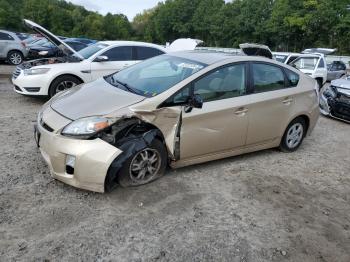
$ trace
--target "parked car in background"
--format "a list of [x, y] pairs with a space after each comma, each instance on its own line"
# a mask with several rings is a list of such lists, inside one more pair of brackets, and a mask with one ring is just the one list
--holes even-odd
[[[30, 46], [28, 56], [29, 59], [50, 58], [51, 57], [60, 57], [64, 55], [64, 53], [55, 45], [49, 41], [47, 40], [45, 43], [36, 45]], [[76, 51], [83, 49], [89, 45], [80, 42], [68, 40], [64, 40], [62, 41], [71, 47]], [[42, 40], [38, 41], [41, 42]]]
[[327, 65], [327, 71], [328, 69], [327, 76], [327, 81], [338, 79], [346, 75], [347, 73], [347, 69], [345, 63], [341, 61], [333, 61], [332, 63]]
[[3, 30], [0, 30], [0, 58], [1, 60], [5, 60], [8, 62], [13, 65], [18, 65], [22, 63], [25, 57], [27, 57], [28, 51], [28, 50], [25, 43], [21, 41], [19, 37], [15, 33]]
[[146, 59], [166, 53], [173, 50], [177, 51], [182, 47], [194, 49], [198, 40], [188, 39], [181, 39], [175, 42], [167, 48], [158, 45], [140, 42], [128, 41], [103, 41], [87, 47], [79, 51], [75, 51], [71, 46], [54, 35], [42, 27], [29, 20], [25, 20], [25, 23], [31, 28], [47, 38], [59, 48], [64, 55], [64, 57], [42, 59], [27, 62], [20, 66], [18, 66], [13, 74], [12, 80], [15, 92], [25, 95], [47, 95], [52, 96], [59, 92], [79, 84], [90, 82], [100, 77], [108, 75]]
[[300, 53], [296, 53], [280, 52], [273, 52], [273, 58], [277, 61], [286, 64], [290, 64], [292, 62], [301, 55]]
[[161, 177], [164, 173], [168, 164], [174, 168], [205, 162], [264, 149], [278, 147], [285, 152], [291, 152], [297, 150], [306, 136], [313, 131], [319, 116], [318, 97], [315, 91], [316, 81], [290, 66], [282, 65], [271, 59], [254, 56], [234, 56], [216, 52], [188, 51], [161, 55], [137, 64], [111, 75], [77, 87], [57, 95], [46, 104], [38, 114], [37, 125], [35, 133], [36, 141], [53, 177], [63, 182], [76, 187], [99, 192], [109, 191], [117, 183], [123, 187], [143, 185]]
[[290, 64], [304, 73], [315, 79], [317, 81], [319, 90], [320, 90], [327, 80], [327, 73], [326, 62], [323, 54], [302, 54], [292, 62]]
[[98, 42], [97, 40], [94, 40], [86, 38], [68, 38], [65, 40], [74, 41], [75, 41], [83, 43], [87, 45], [89, 45], [94, 44]]
[[333, 80], [330, 86], [325, 89], [321, 94], [320, 99], [320, 110], [322, 114], [345, 121], [350, 122], [350, 77], [346, 77], [348, 78]]

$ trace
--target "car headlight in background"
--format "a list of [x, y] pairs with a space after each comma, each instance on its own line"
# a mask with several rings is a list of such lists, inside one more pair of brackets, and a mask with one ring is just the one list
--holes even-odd
[[83, 118], [76, 120], [64, 127], [61, 133], [62, 135], [69, 136], [75, 136], [83, 138], [89, 138], [90, 136], [95, 134], [109, 127], [116, 122], [116, 119], [101, 117], [95, 116], [97, 117], [89, 117]]
[[38, 75], [47, 73], [50, 69], [51, 68], [35, 68], [31, 69], [25, 69], [24, 71], [24, 75]]
[[323, 93], [323, 95], [327, 98], [332, 97], [332, 98], [336, 97], [336, 94], [333, 89], [332, 86], [328, 87]]

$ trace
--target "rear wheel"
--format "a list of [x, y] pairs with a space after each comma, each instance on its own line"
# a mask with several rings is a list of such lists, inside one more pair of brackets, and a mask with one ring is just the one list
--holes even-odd
[[22, 53], [18, 51], [10, 51], [7, 56], [7, 61], [12, 65], [18, 65], [22, 63], [24, 58]]
[[153, 181], [159, 178], [164, 175], [167, 163], [167, 152], [165, 147], [163, 143], [159, 140], [155, 139], [148, 147], [136, 153], [127, 160], [122, 167], [118, 176], [118, 182], [122, 187], [139, 186]]
[[305, 120], [301, 117], [297, 117], [299, 118], [294, 119], [288, 126], [282, 138], [282, 140], [279, 148], [284, 152], [292, 152], [297, 150], [301, 144], [305, 136], [306, 132], [306, 125]]
[[51, 83], [49, 91], [49, 96], [52, 97], [56, 94], [65, 90], [73, 87], [82, 83], [82, 81], [76, 77], [69, 75], [65, 75], [57, 77], [52, 83]]

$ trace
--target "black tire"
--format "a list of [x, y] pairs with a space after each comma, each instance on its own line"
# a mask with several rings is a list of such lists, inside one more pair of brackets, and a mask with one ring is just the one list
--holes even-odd
[[[70, 75], [64, 75], [57, 77], [51, 84], [49, 90], [49, 94], [48, 92], [49, 97], [52, 97], [59, 92], [72, 87], [76, 85], [78, 85], [82, 83], [82, 81], [78, 78], [74, 76]], [[66, 83], [66, 87], [65, 87], [64, 88], [65, 83]], [[61, 87], [63, 88], [64, 87], [62, 90]]]
[[[286, 129], [281, 141], [279, 148], [282, 152], [293, 152], [297, 150], [300, 146], [302, 143], [307, 131], [307, 128], [305, 120], [301, 117], [297, 117], [290, 123]], [[301, 133], [300, 137], [295, 136], [296, 140], [291, 139], [292, 129], [292, 127], [302, 127]], [[296, 143], [292, 143], [293, 141], [298, 142]], [[299, 129], [295, 129], [298, 134], [297, 130]]]
[[[127, 160], [119, 172], [117, 179], [119, 185], [123, 187], [130, 187], [143, 185], [151, 182], [163, 176], [165, 172], [167, 165], [167, 151], [165, 146], [160, 140], [156, 139], [155, 139], [148, 148], [142, 150], [136, 153]], [[131, 170], [131, 164], [134, 159], [142, 152], [147, 149], [154, 150], [158, 152], [160, 157], [159, 169], [158, 170], [155, 174], [155, 175], [150, 177], [150, 178], [143, 181], [136, 181], [132, 179]]]
[[12, 65], [18, 65], [22, 63], [24, 59], [24, 58], [23, 54], [19, 51], [13, 50], [15, 51], [10, 51], [7, 56], [7, 61]]

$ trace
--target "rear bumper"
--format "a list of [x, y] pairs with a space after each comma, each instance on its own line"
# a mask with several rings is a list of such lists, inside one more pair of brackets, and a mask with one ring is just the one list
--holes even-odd
[[[108, 169], [113, 160], [122, 153], [122, 151], [100, 139], [88, 140], [81, 140], [68, 138], [63, 136], [58, 133], [48, 131], [42, 126], [38, 124], [37, 131], [40, 135], [40, 138], [38, 142], [42, 156], [49, 167], [51, 175], [56, 179], [75, 187], [97, 192], [104, 192], [104, 184]], [[67, 156], [75, 156], [75, 162], [73, 174], [67, 173], [66, 162]]]

